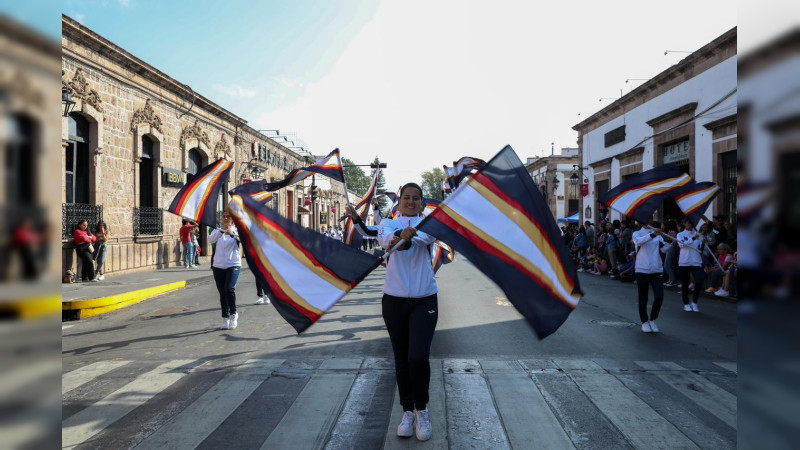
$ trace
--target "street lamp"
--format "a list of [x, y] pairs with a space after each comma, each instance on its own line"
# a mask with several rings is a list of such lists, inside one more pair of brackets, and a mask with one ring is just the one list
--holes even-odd
[[66, 86], [62, 86], [62, 103], [64, 107], [63, 117], [68, 117], [72, 111], [76, 103], [71, 97]]
[[553, 180], [553, 194], [555, 194], [557, 190], [560, 183], [559, 179], [558, 179], [557, 175], [554, 175]]
[[570, 183], [573, 188], [577, 188], [578, 185], [580, 180], [579, 175], [578, 177], [577, 173], [573, 172], [570, 177]]

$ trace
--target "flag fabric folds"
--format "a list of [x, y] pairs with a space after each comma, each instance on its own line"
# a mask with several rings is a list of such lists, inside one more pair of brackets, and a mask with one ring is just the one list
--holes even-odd
[[510, 302], [522, 313], [540, 339], [554, 333], [578, 304], [581, 294], [575, 268], [550, 210], [511, 146], [507, 146], [446, 199], [418, 225], [417, 229], [435, 236], [466, 256], [477, 268], [496, 283], [505, 293]]
[[443, 165], [444, 172], [445, 176], [445, 182], [449, 187], [448, 193], [457, 187], [455, 181], [455, 167], [450, 167]]
[[246, 195], [232, 195], [229, 207], [243, 245], [245, 256], [258, 281], [273, 293], [273, 304], [284, 319], [300, 334], [309, 327], [380, 264], [380, 258], [350, 247], [304, 227], [285, 218]]
[[[366, 220], [372, 200], [375, 194], [378, 178], [379, 170], [376, 170], [370, 185], [367, 191], [360, 202], [353, 206], [362, 221]], [[354, 242], [354, 236], [358, 234], [352, 219], [348, 216], [345, 222], [344, 229], [343, 242], [348, 245], [352, 246]]]
[[450, 246], [438, 240], [433, 243], [431, 247], [432, 264], [434, 273], [436, 273], [444, 264], [448, 264], [454, 260], [454, 252]]
[[719, 186], [712, 182], [693, 182], [671, 192], [671, 195], [682, 211], [695, 227], [698, 227], [701, 220], [708, 207], [721, 190]]
[[692, 180], [690, 176], [682, 173], [676, 165], [667, 164], [645, 171], [618, 185], [599, 198], [599, 202], [629, 217], [631, 217], [643, 224], [647, 224], [655, 211], [672, 192], [689, 184]]
[[203, 168], [179, 190], [168, 209], [169, 212], [211, 227], [217, 227], [217, 205], [219, 194], [225, 183], [233, 166], [232, 162], [225, 159], [220, 159], [215, 162]]
[[243, 195], [248, 195], [261, 204], [265, 204], [274, 196], [274, 192], [270, 192], [265, 189], [266, 180], [258, 180], [238, 186], [233, 190], [231, 190], [231, 194], [235, 191], [236, 194]]
[[309, 166], [295, 169], [283, 180], [271, 183], [267, 183], [260, 181], [255, 181], [238, 186], [230, 191], [231, 194], [245, 194], [252, 195], [253, 192], [264, 192], [262, 201], [268, 200], [272, 195], [265, 194], [297, 183], [314, 174], [319, 174], [340, 182], [344, 182], [343, 168], [341, 161], [339, 149], [335, 149], [324, 158]]
[[454, 166], [452, 169], [453, 174], [452, 183], [454, 188], [458, 187], [463, 179], [471, 173], [473, 169], [479, 169], [485, 164], [485, 161], [477, 158], [469, 157], [463, 157], [454, 162]]

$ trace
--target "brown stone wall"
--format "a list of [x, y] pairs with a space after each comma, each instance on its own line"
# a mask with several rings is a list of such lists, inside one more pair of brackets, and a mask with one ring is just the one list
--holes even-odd
[[[188, 150], [198, 147], [208, 163], [223, 156], [235, 162], [226, 189], [234, 188], [246, 174], [253, 141], [261, 142], [277, 153], [288, 156], [295, 167], [302, 167], [305, 162], [302, 157], [253, 130], [244, 127], [245, 121], [219, 107], [198, 94], [185, 91], [183, 85], [71, 20], [65, 17], [62, 21], [62, 82], [69, 83], [84, 79], [86, 88], [97, 94], [73, 95], [77, 103], [74, 111], [87, 118], [91, 127], [90, 160], [90, 201], [103, 207], [103, 218], [112, 233], [106, 260], [106, 273], [114, 273], [162, 268], [179, 264], [182, 254], [178, 233], [182, 219], [165, 211], [163, 235], [134, 238], [134, 207], [140, 205], [139, 186], [142, 135], [154, 140], [156, 179], [161, 180], [163, 167], [186, 172], [188, 165]], [[158, 207], [167, 209], [180, 188], [162, 185], [159, 180], [156, 185]], [[62, 242], [62, 272], [75, 265], [74, 248], [68, 239]], [[283, 179], [289, 172], [282, 167], [269, 166], [265, 168], [267, 178]], [[64, 154], [62, 150], [62, 203], [65, 199]], [[286, 194], [281, 193], [279, 211], [286, 213]], [[62, 145], [66, 145], [67, 118], [62, 123]], [[203, 256], [211, 253], [207, 242], [202, 248]]]

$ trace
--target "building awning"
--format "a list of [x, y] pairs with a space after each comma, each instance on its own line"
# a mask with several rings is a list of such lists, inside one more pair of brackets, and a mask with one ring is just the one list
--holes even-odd
[[311, 211], [304, 207], [298, 205], [298, 214], [302, 214], [309, 215], [311, 214]]

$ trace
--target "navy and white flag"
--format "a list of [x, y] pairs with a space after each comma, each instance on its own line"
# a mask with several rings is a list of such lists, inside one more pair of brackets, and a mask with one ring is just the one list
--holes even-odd
[[496, 283], [519, 312], [524, 316], [540, 339], [555, 332], [577, 305], [582, 295], [574, 265], [549, 208], [518, 157], [510, 146], [506, 147], [485, 164], [419, 223], [417, 229], [436, 237], [467, 257], [477, 268]]
[[670, 194], [677, 189], [685, 186], [692, 181], [690, 176], [681, 172], [677, 166], [669, 164], [657, 167], [641, 173], [629, 179], [618, 185], [599, 198], [600, 203], [613, 209], [644, 224], [649, 222], [655, 211]]

